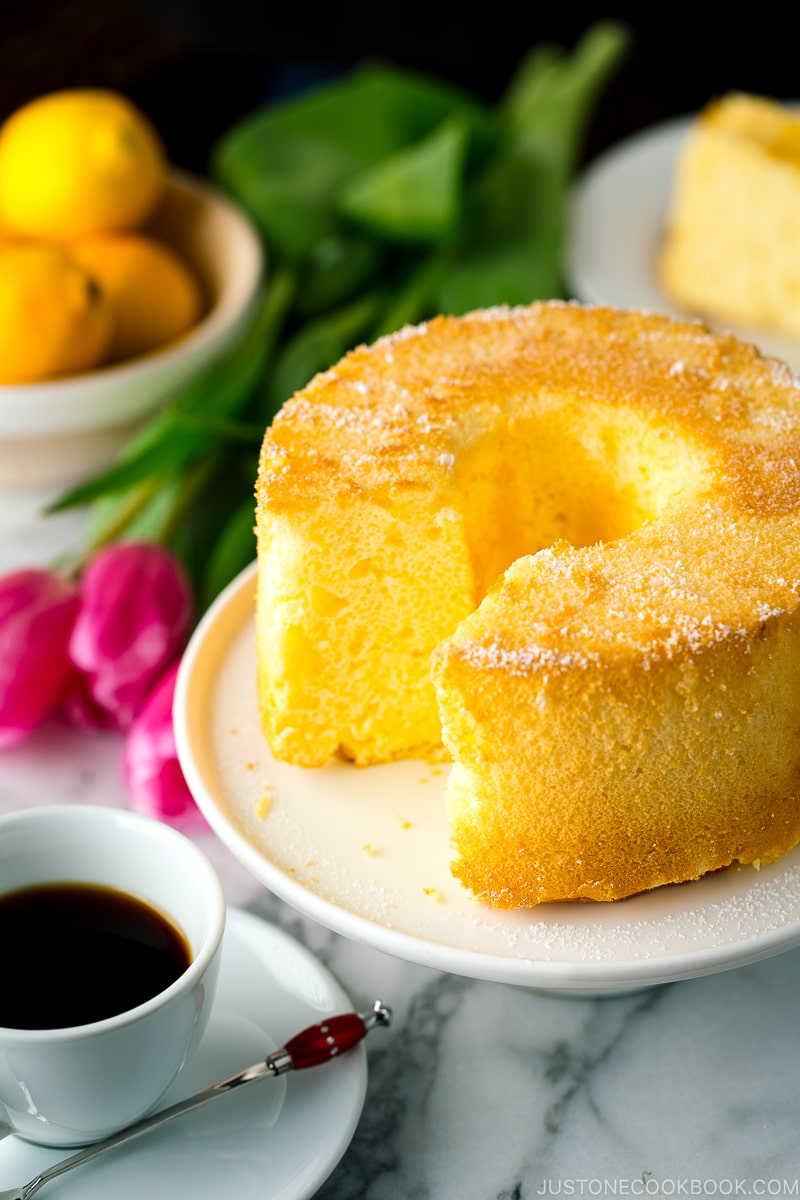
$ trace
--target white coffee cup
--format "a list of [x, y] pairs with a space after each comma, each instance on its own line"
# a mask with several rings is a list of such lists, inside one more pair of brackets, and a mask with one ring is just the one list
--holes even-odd
[[[162, 823], [127, 811], [102, 807], [77, 805], [35, 808], [0, 817], [0, 895], [45, 884], [76, 883], [109, 887], [136, 897], [168, 917], [187, 941], [191, 961], [176, 980], [159, 993], [129, 1010], [86, 1024], [44, 1029], [0, 1027], [0, 1136], [11, 1133], [41, 1144], [69, 1146], [93, 1142], [135, 1121], [153, 1108], [196, 1049], [206, 1026], [216, 988], [226, 914], [225, 898], [218, 876], [201, 850], [189, 838]], [[26, 979], [11, 978], [5, 969], [0, 974], [0, 986], [25, 990]], [[65, 983], [53, 978], [54, 990]]]

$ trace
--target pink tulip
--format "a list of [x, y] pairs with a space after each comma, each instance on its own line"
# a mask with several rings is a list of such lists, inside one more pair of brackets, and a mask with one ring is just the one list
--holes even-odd
[[23, 739], [51, 714], [62, 698], [70, 670], [67, 648], [78, 605], [78, 590], [70, 581], [48, 570], [35, 568], [19, 570], [0, 579], [0, 749], [6, 748]]
[[172, 719], [172, 708], [176, 678], [179, 664], [175, 663], [158, 683], [133, 723], [127, 737], [124, 755], [124, 771], [132, 807], [141, 812], [185, 829], [201, 829], [206, 827], [205, 820], [196, 805], [187, 785], [178, 761]]
[[91, 678], [72, 668], [65, 693], [63, 704], [64, 712], [71, 724], [78, 729], [88, 732], [117, 728], [113, 715], [94, 701], [91, 692]]
[[99, 552], [89, 563], [82, 577], [80, 608], [69, 643], [69, 656], [78, 673], [68, 689], [66, 708], [69, 718], [81, 727], [128, 729], [161, 675], [183, 648], [190, 626], [193, 607], [190, 586], [180, 565], [165, 549], [150, 543], [115, 544]]

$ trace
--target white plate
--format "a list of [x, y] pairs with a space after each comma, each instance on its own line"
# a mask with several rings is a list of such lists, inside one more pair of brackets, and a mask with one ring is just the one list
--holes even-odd
[[[366, 1051], [362, 1044], [332, 1064], [294, 1075], [255, 1082], [139, 1140], [73, 1170], [48, 1186], [62, 1200], [173, 1200], [187, 1196], [195, 1200], [302, 1200], [313, 1195], [335, 1167], [350, 1142], [362, 1110], [366, 1089]], [[310, 952], [281, 931], [250, 914], [229, 909], [217, 997], [201, 1047], [164, 1100], [165, 1105], [257, 1062], [300, 1030], [328, 1015], [353, 1009], [340, 985]], [[69, 1152], [38, 1147], [12, 1137], [0, 1142], [0, 1188], [20, 1186]]]
[[360, 769], [344, 762], [317, 769], [296, 768], [272, 759], [259, 730], [255, 679], [254, 568], [250, 567], [220, 596], [198, 626], [183, 660], [176, 691], [175, 726], [181, 763], [197, 802], [219, 837], [257, 879], [300, 911], [354, 940], [419, 963], [467, 976], [560, 991], [607, 994], [728, 969], [800, 945], [800, 849], [760, 872], [751, 867], [734, 868], [686, 885], [666, 887], [614, 904], [555, 904], [507, 913], [475, 901], [451, 876], [443, 795], [447, 769], [410, 761]]
[[[665, 231], [678, 155], [691, 123], [690, 117], [664, 123], [627, 139], [596, 160], [580, 178], [573, 192], [567, 270], [572, 295], [585, 302], [641, 309], [684, 318], [694, 315], [675, 305], [661, 290], [656, 271], [657, 254]], [[745, 327], [717, 321], [716, 328], [730, 330], [743, 339], [757, 344], [762, 353], [782, 359], [800, 371], [800, 344], [786, 338]], [[716, 326], [712, 319], [705, 319], [708, 326]]]

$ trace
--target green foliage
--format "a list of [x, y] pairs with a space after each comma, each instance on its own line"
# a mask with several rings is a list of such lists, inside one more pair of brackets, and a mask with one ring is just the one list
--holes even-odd
[[222, 139], [211, 158], [214, 175], [255, 218], [276, 256], [299, 259], [310, 253], [319, 242], [337, 231], [340, 225], [339, 210], [343, 189], [353, 186], [363, 171], [367, 173], [428, 137], [445, 120], [456, 114], [477, 128], [486, 120], [480, 106], [473, 99], [438, 81], [388, 68], [368, 66], [354, 72], [351, 77], [320, 87], [293, 100], [264, 108], [241, 122]]
[[359, 174], [339, 191], [339, 209], [345, 217], [386, 241], [436, 243], [447, 237], [459, 222], [463, 195], [463, 170], [470, 129], [466, 123], [451, 118], [420, 141]]
[[266, 287], [240, 344], [186, 388], [136, 434], [110, 468], [62, 496], [53, 509], [92, 505], [91, 544], [138, 535], [163, 542], [180, 555], [193, 577], [202, 607], [254, 556], [253, 487], [262, 432], [282, 403], [356, 344], [441, 312], [459, 313], [494, 304], [515, 304], [564, 295], [563, 267], [568, 191], [595, 103], [627, 47], [627, 30], [614, 22], [598, 22], [570, 54], [551, 46], [533, 47], [495, 108], [441, 81], [387, 67], [368, 66], [339, 81], [252, 113], [221, 138], [211, 158], [214, 178], [253, 218], [264, 240], [268, 268]]

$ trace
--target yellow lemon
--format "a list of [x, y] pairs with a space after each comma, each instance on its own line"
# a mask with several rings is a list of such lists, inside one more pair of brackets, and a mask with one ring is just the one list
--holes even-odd
[[34, 382], [91, 368], [102, 362], [110, 340], [112, 327], [111, 308], [95, 280], [58, 247], [30, 242], [8, 242], [0, 243], [0, 385]]
[[65, 239], [95, 231], [133, 228], [149, 216], [162, 194], [168, 167], [159, 137], [147, 118], [130, 101], [115, 92], [99, 89], [76, 89], [47, 94], [18, 109], [0, 128], [0, 226], [35, 237]]
[[203, 297], [200, 285], [192, 271], [170, 247], [151, 236], [138, 233], [122, 234], [95, 234], [70, 243], [70, 254], [96, 278], [109, 301], [114, 315], [114, 327], [110, 355], [113, 361], [135, 357], [161, 347], [179, 337], [194, 325], [203, 312]]

